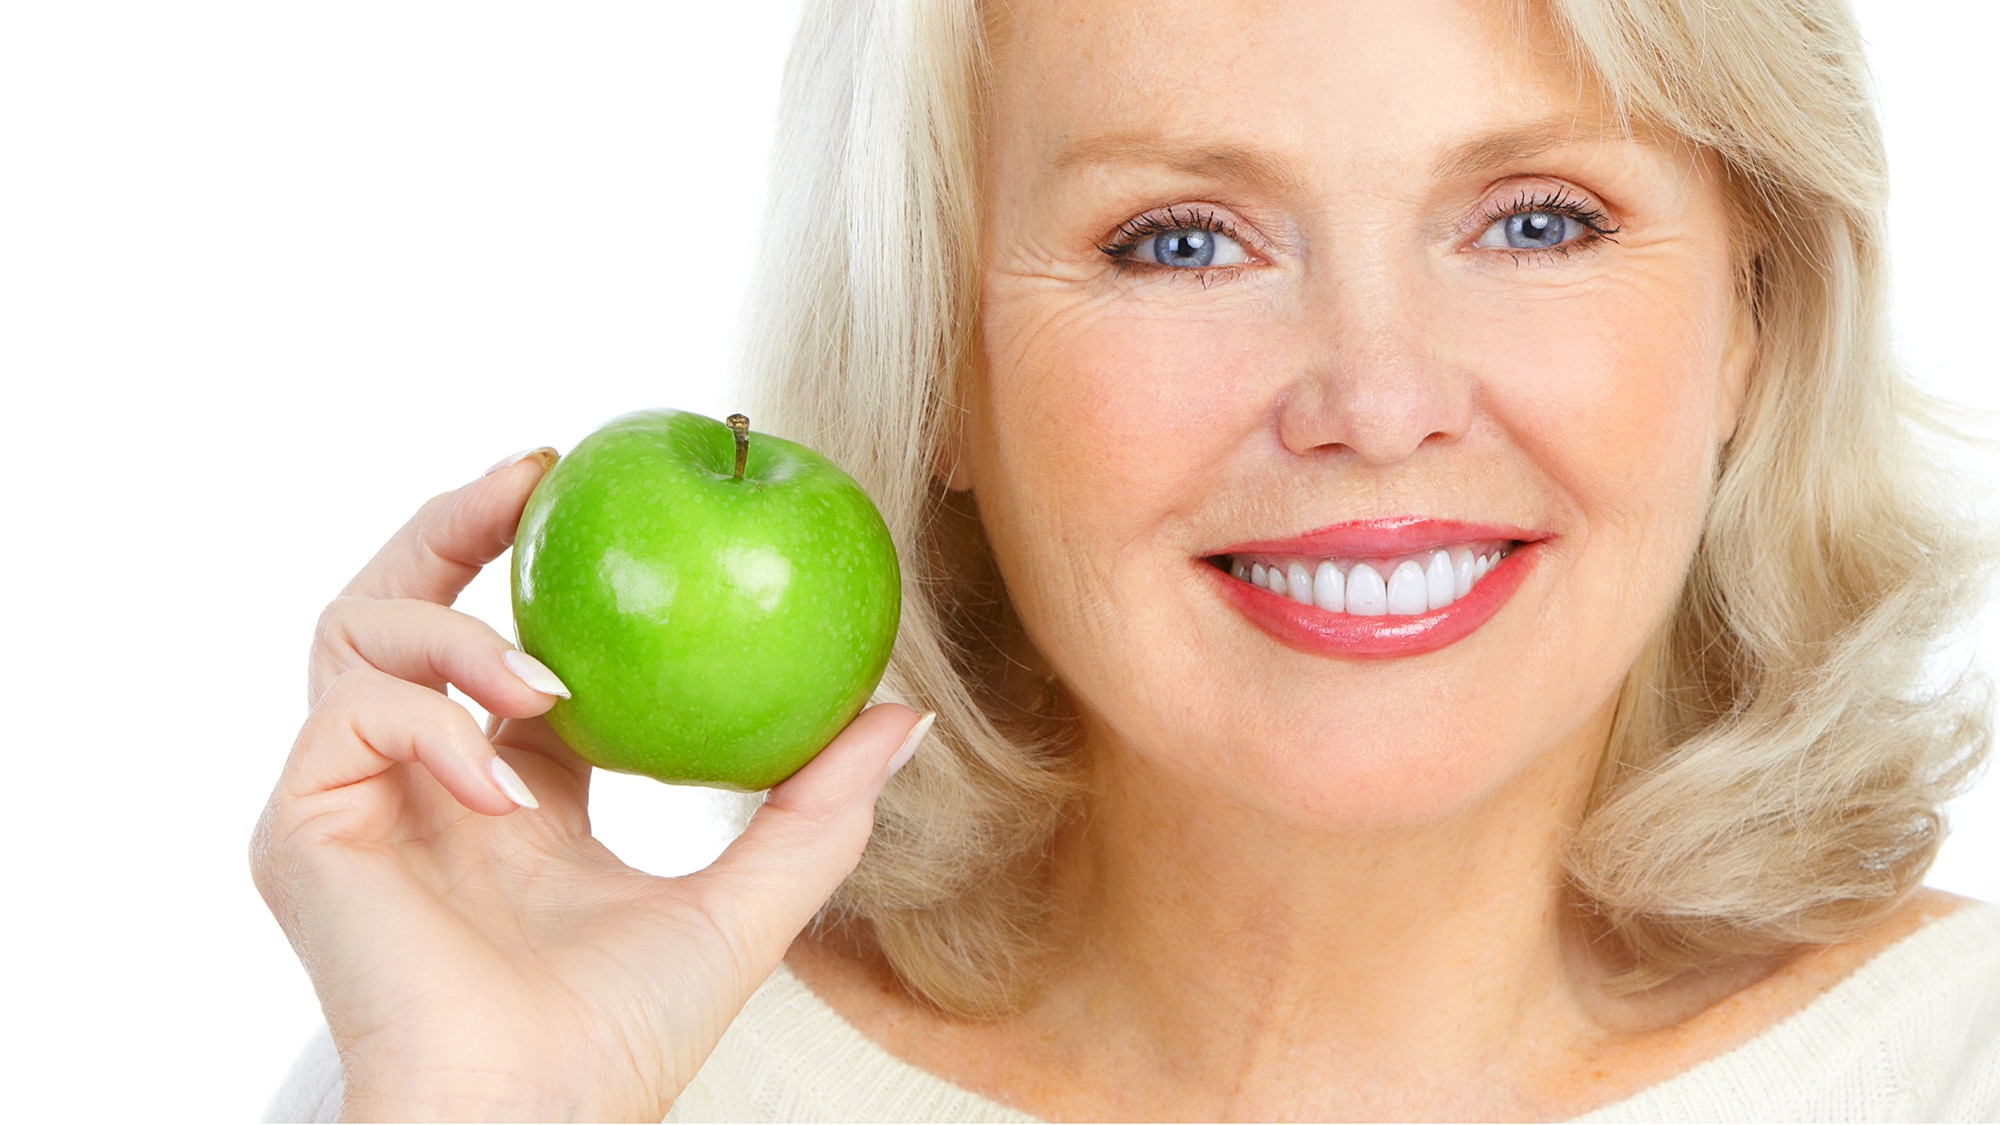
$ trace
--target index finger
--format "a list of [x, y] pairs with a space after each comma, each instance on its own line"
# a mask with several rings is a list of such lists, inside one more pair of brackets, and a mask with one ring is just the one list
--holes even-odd
[[434, 497], [384, 545], [343, 591], [343, 596], [363, 598], [410, 598], [450, 605], [481, 568], [509, 548], [530, 492], [557, 457], [555, 450], [544, 447], [511, 457], [481, 478], [454, 491]]

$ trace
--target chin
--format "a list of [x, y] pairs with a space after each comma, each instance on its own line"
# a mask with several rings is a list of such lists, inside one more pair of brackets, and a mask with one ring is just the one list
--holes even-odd
[[1315, 708], [1283, 722], [1253, 724], [1254, 739], [1236, 745], [1233, 789], [1238, 800], [1303, 827], [1363, 830], [1437, 822], [1462, 814], [1520, 777], [1564, 741], [1550, 733], [1523, 729], [1518, 716], [1483, 713], [1476, 707], [1442, 712], [1376, 699], [1373, 707]]
[[[1165, 657], [1165, 644], [1134, 646], [1160, 656], [1121, 684], [1073, 683], [1082, 699], [1094, 694], [1111, 706], [1094, 710], [1099, 744], [1119, 747], [1155, 772], [1178, 777], [1186, 787], [1305, 830], [1364, 830], [1438, 822], [1467, 812], [1512, 784], [1551, 767], [1572, 788], [1590, 784], [1596, 767], [1578, 759], [1601, 751], [1623, 675], [1625, 653], [1602, 653], [1602, 659], [1557, 659], [1568, 647], [1559, 642], [1513, 645], [1496, 633], [1415, 658], [1329, 661], [1275, 645], [1221, 661]], [[1173, 690], [1122, 695], [1133, 683], [1171, 685]]]

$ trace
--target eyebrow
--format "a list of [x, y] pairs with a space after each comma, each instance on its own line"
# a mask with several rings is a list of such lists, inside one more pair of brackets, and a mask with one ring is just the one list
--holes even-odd
[[[1128, 164], [1150, 166], [1202, 178], [1244, 182], [1282, 192], [1298, 191], [1306, 178], [1281, 156], [1242, 146], [1189, 144], [1151, 132], [1121, 132], [1088, 137], [1063, 148], [1052, 162], [1057, 169], [1066, 170], [1102, 164]], [[1440, 179], [1459, 178], [1569, 144], [1649, 139], [1645, 136], [1565, 115], [1483, 133], [1451, 146], [1433, 163], [1433, 176]]]
[[1646, 136], [1620, 130], [1595, 122], [1581, 122], [1574, 117], [1565, 115], [1484, 133], [1454, 145], [1441, 154], [1433, 166], [1433, 177], [1439, 179], [1453, 179], [1471, 175], [1501, 165], [1530, 158], [1552, 149], [1575, 143], [1598, 143], [1615, 140], [1648, 140]]
[[1282, 192], [1297, 191], [1304, 183], [1304, 177], [1280, 157], [1243, 146], [1185, 144], [1163, 135], [1140, 132], [1124, 132], [1090, 137], [1064, 148], [1053, 161], [1054, 167], [1063, 170], [1102, 164], [1126, 164], [1147, 165], [1202, 178], [1245, 182]]

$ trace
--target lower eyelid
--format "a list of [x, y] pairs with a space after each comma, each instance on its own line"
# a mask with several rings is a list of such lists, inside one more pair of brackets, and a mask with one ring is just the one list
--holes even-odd
[[1574, 255], [1593, 253], [1608, 239], [1594, 233], [1570, 242], [1543, 249], [1522, 249], [1507, 247], [1484, 250], [1487, 254], [1504, 255], [1516, 266], [1552, 265], [1568, 260]]
[[1125, 260], [1112, 263], [1120, 275], [1132, 272], [1144, 275], [1146, 286], [1150, 288], [1154, 283], [1163, 284], [1189, 283], [1198, 285], [1204, 290], [1234, 279], [1244, 271], [1247, 264], [1201, 267], [1170, 267], [1151, 263]]

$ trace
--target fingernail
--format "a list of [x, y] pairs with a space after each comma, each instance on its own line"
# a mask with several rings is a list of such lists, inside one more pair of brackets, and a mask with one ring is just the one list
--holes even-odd
[[887, 776], [893, 776], [908, 762], [935, 722], [937, 715], [935, 711], [926, 711], [911, 729], [902, 745], [889, 762]]
[[539, 457], [545, 460], [545, 467], [556, 459], [557, 451], [551, 447], [542, 446], [526, 449], [506, 457], [489, 468], [483, 475], [491, 475], [531, 457]]
[[495, 756], [491, 761], [490, 772], [499, 789], [518, 806], [531, 809], [539, 808], [538, 801], [515, 770], [502, 758]]
[[535, 691], [567, 699], [571, 698], [571, 692], [555, 673], [537, 659], [518, 649], [508, 649], [503, 653], [502, 660], [509, 670], [528, 687]]

